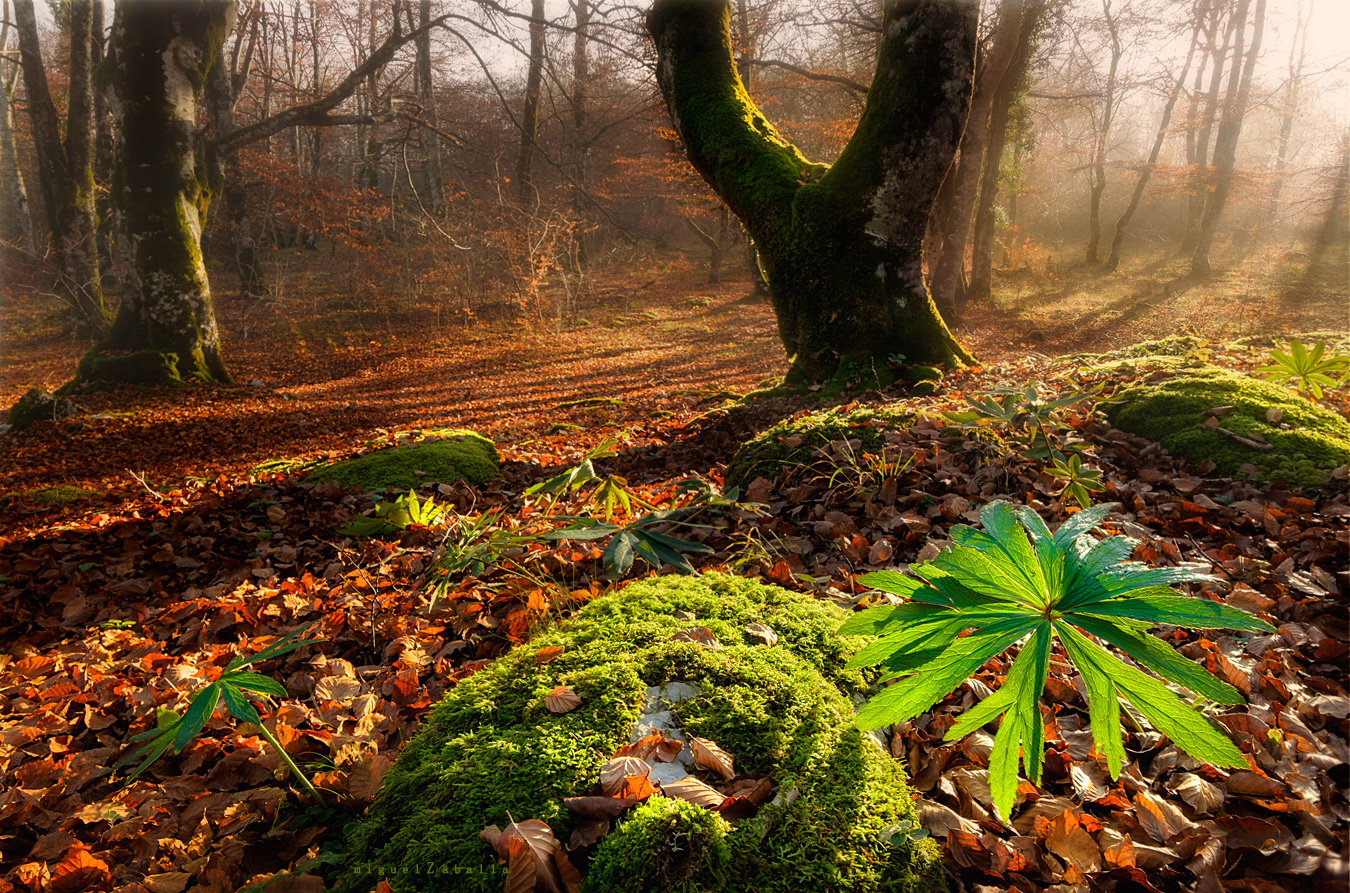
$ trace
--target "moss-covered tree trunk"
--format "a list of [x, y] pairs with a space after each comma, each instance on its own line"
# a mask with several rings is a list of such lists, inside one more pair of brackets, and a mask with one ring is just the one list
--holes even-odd
[[19, 36], [20, 58], [28, 101], [40, 188], [60, 270], [61, 290], [83, 329], [93, 333], [103, 333], [109, 315], [103, 299], [96, 245], [95, 189], [92, 150], [93, 94], [91, 82], [92, 0], [75, 0], [69, 7], [69, 83], [65, 140], [62, 144], [58, 112], [50, 94], [43, 63], [32, 0], [14, 0], [14, 20]]
[[214, 188], [197, 145], [196, 110], [208, 72], [232, 26], [237, 5], [231, 0], [163, 3], [120, 1], [116, 6], [109, 62], [118, 123], [112, 195], [119, 217], [119, 249], [122, 256], [122, 300], [111, 331], [82, 361], [78, 379], [172, 382], [191, 376], [206, 381], [231, 381], [221, 355], [212, 298], [200, 250], [202, 224]]
[[886, 0], [876, 71], [856, 133], [832, 167], [811, 162], [781, 136], [752, 103], [737, 75], [729, 31], [730, 4], [693, 0], [656, 0], [646, 21], [658, 51], [657, 79], [692, 163], [746, 226], [757, 247], [783, 344], [792, 362], [788, 382], [818, 381], [854, 371], [884, 375], [888, 358], [900, 353], [910, 362], [959, 365], [972, 359], [948, 331], [928, 292], [922, 269], [922, 245], [932, 203], [951, 162], [964, 125], [971, 91], [978, 3], [973, 0]]

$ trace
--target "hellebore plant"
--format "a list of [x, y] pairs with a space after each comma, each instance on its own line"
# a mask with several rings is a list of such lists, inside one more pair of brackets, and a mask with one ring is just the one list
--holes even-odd
[[997, 501], [980, 510], [983, 532], [961, 524], [950, 531], [955, 545], [931, 561], [908, 566], [911, 577], [892, 570], [867, 574], [862, 584], [906, 598], [904, 604], [879, 606], [857, 613], [842, 625], [840, 634], [880, 636], [854, 656], [850, 667], [881, 666], [885, 679], [899, 679], [862, 706], [856, 724], [865, 730], [909, 720], [929, 709], [993, 657], [1022, 641], [1022, 645], [1000, 689], [963, 714], [945, 735], [946, 740], [958, 739], [1003, 716], [990, 757], [990, 787], [996, 812], [1006, 821], [1015, 798], [1019, 753], [1029, 781], [1040, 783], [1045, 731], [1038, 703], [1045, 684], [1053, 641], [1057, 638], [1085, 682], [1094, 741], [1115, 779], [1124, 764], [1119, 698], [1125, 699], [1182, 750], [1217, 767], [1247, 768], [1241, 752], [1209, 719], [1154, 678], [1121, 661], [1095, 640], [1115, 648], [1162, 678], [1222, 705], [1245, 703], [1240, 693], [1147, 632], [1158, 623], [1201, 629], [1273, 630], [1268, 624], [1241, 610], [1174, 591], [1172, 583], [1213, 580], [1195, 565], [1153, 568], [1127, 560], [1138, 541], [1120, 535], [1097, 540], [1088, 535], [1112, 508], [1104, 504], [1077, 513], [1052, 534], [1036, 512]]

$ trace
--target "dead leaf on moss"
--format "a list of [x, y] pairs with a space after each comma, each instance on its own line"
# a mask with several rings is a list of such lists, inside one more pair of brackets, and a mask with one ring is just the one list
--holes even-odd
[[722, 650], [722, 646], [710, 629], [704, 625], [675, 633], [672, 637], [673, 641], [692, 643], [710, 650]]
[[570, 687], [560, 685], [551, 690], [545, 697], [545, 706], [551, 712], [557, 714], [564, 714], [581, 705], [582, 701]]
[[615, 795], [626, 786], [628, 776], [647, 776], [652, 768], [642, 759], [632, 756], [620, 756], [611, 759], [602, 766], [600, 772], [600, 784], [603, 791], [608, 795]]
[[710, 740], [691, 736], [690, 742], [696, 766], [708, 769], [722, 777], [723, 781], [730, 781], [735, 775], [733, 765], [734, 759], [732, 755], [728, 754]]
[[554, 660], [563, 654], [564, 648], [560, 646], [546, 646], [537, 650], [534, 656], [534, 664], [539, 665], [546, 664]]
[[676, 799], [681, 799], [709, 809], [718, 809], [727, 798], [724, 794], [692, 776], [687, 776], [681, 780], [662, 786], [662, 792], [665, 796]]
[[764, 644], [768, 646], [773, 646], [777, 644], [779, 640], [778, 634], [769, 625], [756, 621], [749, 624], [744, 628], [744, 632], [752, 638], [760, 640]]

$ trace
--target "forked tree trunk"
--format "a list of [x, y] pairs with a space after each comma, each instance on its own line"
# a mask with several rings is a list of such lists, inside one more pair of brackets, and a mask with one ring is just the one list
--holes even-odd
[[[1254, 68], [1262, 41], [1266, 0], [1256, 0], [1252, 40], [1244, 63], [1240, 50], [1232, 61], [1235, 78], [1241, 65], [1241, 75], [1235, 97], [1230, 89], [1230, 100], [1226, 105], [1215, 143], [1213, 185], [1207, 197], [1196, 248], [1192, 259], [1191, 276], [1207, 276], [1211, 271], [1209, 256], [1217, 229], [1218, 222], [1223, 212], [1231, 188], [1236, 158], [1236, 150], [1249, 97]], [[1241, 31], [1250, 0], [1244, 0], [1237, 15], [1239, 20], [1237, 27]]]
[[117, 138], [112, 191], [120, 219], [119, 246], [123, 259], [123, 293], [118, 313], [108, 337], [82, 360], [76, 380], [111, 380], [168, 383], [187, 378], [226, 382], [232, 380], [223, 362], [211, 295], [200, 250], [201, 226], [216, 184], [211, 183], [196, 144], [196, 109], [210, 68], [233, 23], [237, 3], [229, 0], [169, 3], [123, 2], [116, 6], [109, 62], [117, 106]]
[[729, 31], [730, 4], [691, 0], [657, 0], [646, 19], [657, 48], [657, 79], [691, 162], [751, 232], [764, 268], [781, 339], [791, 362], [788, 383], [826, 380], [837, 374], [872, 373], [885, 377], [888, 357], [902, 353], [908, 362], [960, 365], [973, 359], [953, 338], [928, 293], [923, 273], [922, 246], [932, 203], [950, 166], [964, 125], [970, 99], [978, 3], [973, 0], [886, 0], [876, 72], [856, 132], [833, 166], [812, 163], [778, 134], [750, 100], [737, 75]]
[[931, 288], [935, 302], [943, 313], [954, 313], [965, 303], [965, 262], [988, 136], [994, 98], [1013, 61], [1023, 34], [1022, 23], [1027, 10], [1025, 0], [1009, 0], [1001, 6], [990, 49], [980, 61], [969, 117], [960, 143], [961, 151], [959, 164], [953, 169], [950, 201], [941, 211], [940, 250], [933, 266]]
[[108, 312], [103, 300], [96, 245], [97, 222], [95, 217], [92, 139], [91, 31], [93, 14], [92, 0], [74, 0], [70, 7], [70, 56], [66, 135], [64, 145], [61, 139], [58, 114], [49, 91], [41, 54], [32, 0], [15, 0], [14, 9], [38, 166], [38, 176], [48, 223], [57, 251], [64, 293], [82, 327], [99, 334], [107, 326]]

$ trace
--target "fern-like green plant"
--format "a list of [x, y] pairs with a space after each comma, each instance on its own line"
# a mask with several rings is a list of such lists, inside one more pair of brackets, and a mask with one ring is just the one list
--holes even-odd
[[1044, 472], [1063, 481], [1064, 485], [1059, 494], [1060, 498], [1073, 498], [1084, 510], [1090, 506], [1090, 492], [1100, 492], [1106, 489], [1099, 470], [1083, 467], [1081, 458], [1077, 453], [1064, 458], [1052, 457]]
[[1035, 512], [996, 501], [980, 511], [983, 532], [961, 524], [951, 529], [954, 546], [929, 562], [909, 565], [910, 576], [889, 570], [862, 576], [862, 584], [903, 597], [905, 602], [860, 611], [843, 624], [839, 633], [880, 637], [856, 653], [850, 667], [881, 666], [885, 679], [899, 679], [862, 706], [856, 723], [865, 730], [909, 720], [929, 709], [991, 658], [1023, 642], [1000, 689], [963, 714], [946, 734], [946, 740], [958, 739], [1003, 716], [990, 757], [990, 787], [996, 812], [1007, 820], [1017, 787], [1019, 749], [1028, 780], [1040, 783], [1045, 730], [1038, 703], [1046, 681], [1052, 645], [1057, 638], [1085, 681], [1094, 740], [1115, 779], [1124, 764], [1119, 698], [1124, 698], [1181, 749], [1215, 766], [1246, 768], [1242, 753], [1204, 714], [1172, 693], [1161, 681], [1118, 659], [1099, 642], [1112, 647], [1164, 679], [1220, 704], [1243, 704], [1242, 695], [1147, 632], [1162, 623], [1201, 629], [1221, 628], [1270, 631], [1272, 627], [1252, 615], [1216, 602], [1182, 595], [1172, 588], [1174, 583], [1212, 580], [1195, 565], [1153, 568], [1127, 560], [1138, 541], [1120, 535], [1097, 540], [1087, 534], [1104, 519], [1111, 505], [1100, 505], [1077, 513], [1052, 533]]
[[[1306, 388], [1317, 400], [1323, 397], [1323, 387], [1332, 388], [1345, 381], [1350, 371], [1350, 359], [1337, 355], [1325, 356], [1326, 345], [1324, 341], [1317, 341], [1310, 353], [1300, 340], [1292, 340], [1289, 353], [1276, 350], [1271, 352], [1268, 364], [1257, 369], [1269, 380], [1284, 383], [1292, 382], [1300, 395]], [[1331, 376], [1339, 373], [1341, 377], [1337, 379]]]
[[415, 492], [410, 492], [394, 500], [376, 505], [374, 516], [358, 516], [337, 532], [351, 536], [381, 536], [416, 525], [431, 527], [440, 523], [449, 511], [449, 507], [436, 502], [434, 497], [429, 495], [425, 500], [420, 500]]
[[202, 731], [222, 699], [228, 712], [237, 719], [255, 725], [262, 736], [278, 754], [293, 774], [320, 804], [324, 801], [309, 779], [264, 725], [250, 699], [284, 698], [288, 694], [283, 686], [270, 677], [244, 670], [248, 665], [278, 657], [319, 640], [294, 640], [308, 629], [307, 625], [285, 636], [252, 656], [239, 655], [232, 659], [218, 678], [193, 696], [186, 711], [181, 715], [172, 709], [162, 708], [157, 711], [156, 728], [132, 737], [132, 742], [145, 742], [139, 749], [112, 767], [111, 774], [140, 757], [142, 762], [125, 778], [128, 785], [169, 749], [179, 752]]

